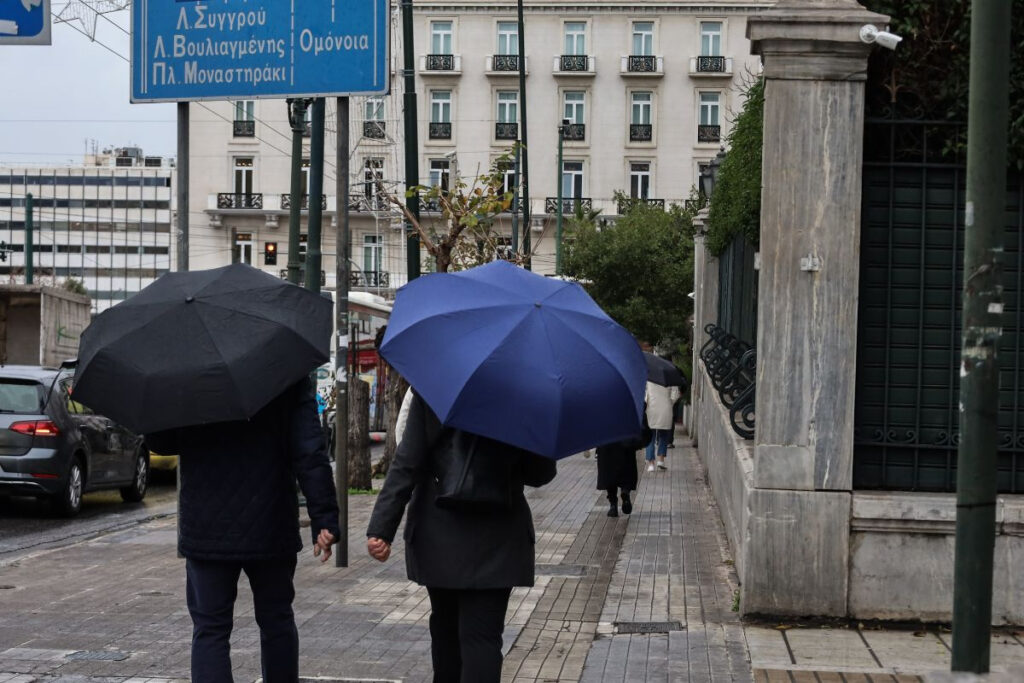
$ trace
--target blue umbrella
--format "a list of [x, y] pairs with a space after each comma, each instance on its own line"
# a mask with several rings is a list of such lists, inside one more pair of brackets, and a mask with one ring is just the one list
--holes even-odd
[[423, 276], [400, 288], [379, 353], [405, 377], [446, 425], [499, 440], [551, 458], [561, 458], [591, 447], [632, 437], [641, 429], [647, 369], [643, 354], [632, 336], [603, 312], [578, 284], [542, 277], [501, 260], [463, 272]]

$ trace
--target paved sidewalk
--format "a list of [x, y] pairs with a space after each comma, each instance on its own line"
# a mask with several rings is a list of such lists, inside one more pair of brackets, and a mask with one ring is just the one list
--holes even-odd
[[[578, 456], [559, 463], [559, 475], [549, 486], [528, 491], [537, 529], [537, 580], [534, 588], [514, 590], [507, 619], [504, 682], [686, 681], [751, 683], [849, 681], [909, 683], [930, 672], [948, 669], [950, 637], [944, 630], [888, 631], [851, 624], [825, 628], [800, 622], [743, 625], [732, 608], [737, 582], [718, 512], [695, 451], [679, 436], [666, 472], [642, 473], [631, 517], [607, 518], [604, 495], [594, 490], [596, 462]], [[134, 527], [58, 549], [42, 549], [0, 559], [0, 683], [60, 682], [65, 683], [168, 683], [188, 680], [191, 623], [184, 602], [184, 562], [176, 557], [174, 516], [145, 521]], [[350, 567], [337, 568], [314, 561], [308, 548], [299, 560], [295, 608], [301, 636], [303, 676], [422, 682], [431, 681], [427, 592], [405, 579], [404, 549], [399, 539], [387, 564], [367, 557], [363, 533], [375, 496], [350, 497]], [[237, 681], [253, 681], [259, 676], [259, 640], [248, 589], [239, 591], [232, 647]], [[993, 669], [1002, 670], [1024, 665], [1024, 641], [1013, 631], [1000, 631], [993, 636]]]

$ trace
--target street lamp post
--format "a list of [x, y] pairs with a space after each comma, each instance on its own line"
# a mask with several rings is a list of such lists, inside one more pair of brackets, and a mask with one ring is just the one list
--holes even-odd
[[568, 119], [563, 119], [557, 130], [558, 134], [557, 165], [557, 213], [556, 236], [556, 275], [562, 275], [563, 224], [563, 146], [566, 127], [570, 124]]

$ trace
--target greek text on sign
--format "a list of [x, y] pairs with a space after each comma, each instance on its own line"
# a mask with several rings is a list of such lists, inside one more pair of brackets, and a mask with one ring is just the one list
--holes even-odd
[[389, 8], [387, 0], [135, 0], [132, 5], [131, 98], [133, 102], [178, 101], [212, 99], [270, 98], [387, 93], [389, 82]]

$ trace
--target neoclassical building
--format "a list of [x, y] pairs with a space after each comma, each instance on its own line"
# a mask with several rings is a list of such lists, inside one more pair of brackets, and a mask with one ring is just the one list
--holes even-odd
[[[535, 271], [553, 274], [558, 183], [562, 184], [565, 211], [571, 212], [577, 202], [612, 218], [621, 211], [613, 197], [616, 192], [661, 205], [686, 201], [696, 183], [700, 167], [718, 152], [748, 82], [760, 69], [745, 36], [747, 17], [773, 3], [724, 0], [713, 2], [564, 3], [526, 0], [524, 26], [531, 222], [529, 226]], [[448, 184], [457, 176], [468, 181], [486, 170], [521, 138], [522, 108], [518, 86], [519, 50], [515, 3], [426, 0], [415, 4], [415, 46], [420, 184]], [[285, 103], [279, 99], [195, 104], [191, 106], [190, 236], [192, 268], [212, 267], [240, 259], [279, 273], [287, 263], [290, 128]], [[376, 191], [378, 180], [398, 198], [404, 195], [401, 18], [396, 4], [392, 18], [392, 94], [379, 98], [350, 97], [350, 203], [352, 287], [385, 294], [406, 281], [406, 243], [401, 217]], [[328, 99], [324, 198], [324, 278], [327, 289], [334, 289], [335, 154], [335, 101]], [[563, 164], [557, 169], [558, 133], [564, 122]], [[277, 265], [264, 265], [268, 242], [276, 248]], [[510, 215], [499, 220], [499, 230], [511, 236]], [[424, 221], [437, 219], [426, 206]]]

